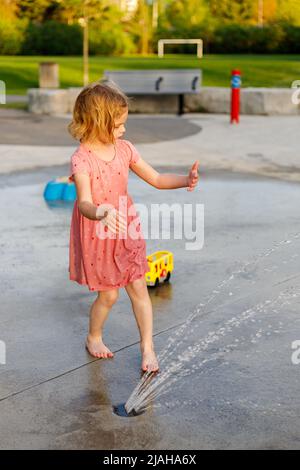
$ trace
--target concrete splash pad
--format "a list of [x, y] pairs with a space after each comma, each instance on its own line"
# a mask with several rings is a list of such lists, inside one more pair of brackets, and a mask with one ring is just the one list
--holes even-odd
[[[120, 290], [120, 299], [111, 312], [106, 326], [105, 339], [115, 353], [113, 361], [92, 360], [84, 349], [89, 307], [95, 297], [87, 290], [68, 281], [67, 266], [70, 207], [48, 207], [41, 197], [44, 184], [53, 168], [43, 173], [26, 173], [17, 179], [1, 177], [0, 186], [3, 223], [1, 232], [2, 260], [1, 338], [7, 346], [7, 364], [0, 366], [0, 419], [5, 424], [0, 432], [1, 449], [192, 449], [217, 448], [300, 448], [299, 420], [300, 414], [298, 367], [291, 362], [291, 342], [300, 338], [299, 303], [280, 310], [280, 316], [261, 314], [255, 318], [257, 323], [242, 324], [238, 336], [234, 332], [228, 337], [228, 344], [241, 339], [239, 345], [219, 356], [200, 371], [182, 382], [143, 414], [132, 419], [125, 419], [113, 413], [113, 407], [126, 401], [139, 379], [140, 359], [137, 328], [125, 290]], [[172, 282], [150, 293], [154, 310], [154, 340], [158, 353], [169, 337], [207, 293], [245, 261], [300, 229], [298, 213], [300, 193], [298, 184], [220, 173], [205, 176], [198, 190], [190, 194], [184, 190], [158, 191], [136, 178], [130, 180], [130, 193], [138, 202], [191, 202], [205, 203], [205, 247], [199, 252], [184, 251], [184, 240], [147, 240], [148, 252], [160, 245], [171, 247], [175, 254], [176, 265]], [[299, 286], [299, 276], [294, 264], [292, 270], [279, 270], [271, 283], [259, 282], [257, 290], [247, 290], [247, 280], [240, 278], [240, 296], [233, 301], [228, 297], [201, 318], [201, 336], [205, 337], [233, 316], [289, 287]], [[258, 326], [266, 333], [256, 342], [247, 341]], [[227, 343], [212, 344], [208, 354], [212, 356], [222, 350]], [[285, 255], [281, 252], [276, 255], [275, 262], [284, 265]], [[253, 270], [252, 278], [260, 282], [260, 271]]]

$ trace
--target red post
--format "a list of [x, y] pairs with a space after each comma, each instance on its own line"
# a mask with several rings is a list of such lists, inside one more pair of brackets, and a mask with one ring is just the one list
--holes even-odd
[[240, 101], [240, 95], [241, 77], [241, 73], [239, 70], [235, 69], [236, 70], [232, 70], [231, 87], [231, 123], [235, 122], [239, 123]]

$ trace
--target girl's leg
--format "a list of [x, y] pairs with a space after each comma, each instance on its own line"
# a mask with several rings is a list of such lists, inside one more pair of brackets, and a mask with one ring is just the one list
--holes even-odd
[[145, 278], [140, 278], [126, 285], [125, 288], [131, 302], [139, 330], [141, 339], [142, 367], [142, 371], [157, 371], [159, 368], [156, 356], [154, 350], [152, 335], [153, 325], [153, 320], [152, 303], [149, 295]]
[[113, 353], [107, 348], [103, 342], [102, 338], [103, 332], [103, 328], [104, 324], [113, 305], [118, 298], [119, 293], [117, 288], [112, 290], [98, 292], [98, 296], [93, 303], [90, 310], [89, 331], [86, 341], [86, 346], [90, 354], [95, 357], [102, 358], [113, 357]]

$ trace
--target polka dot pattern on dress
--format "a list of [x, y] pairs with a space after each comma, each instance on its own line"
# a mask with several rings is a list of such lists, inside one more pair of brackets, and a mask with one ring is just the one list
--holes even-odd
[[[149, 269], [146, 257], [146, 244], [141, 232], [138, 239], [133, 239], [128, 235], [126, 239], [116, 236], [102, 239], [95, 235], [98, 222], [85, 217], [79, 212], [77, 201], [75, 201], [72, 216], [70, 231], [69, 267], [70, 273], [70, 279], [82, 284], [87, 285], [90, 290], [107, 290], [117, 287], [125, 286], [129, 282], [142, 277]], [[127, 209], [133, 204], [132, 198], [128, 193], [128, 175], [130, 167], [137, 162], [140, 156], [135, 147], [128, 140], [118, 139], [116, 143], [116, 154], [114, 159], [108, 163], [102, 160], [92, 152], [88, 150], [81, 144], [71, 157], [70, 170], [71, 178], [76, 173], [84, 173], [90, 176], [92, 198], [95, 205], [99, 206], [104, 201], [118, 207], [119, 195], [127, 196]], [[127, 216], [128, 224], [139, 216]], [[109, 227], [104, 227], [106, 233]], [[140, 221], [136, 226], [140, 227]]]

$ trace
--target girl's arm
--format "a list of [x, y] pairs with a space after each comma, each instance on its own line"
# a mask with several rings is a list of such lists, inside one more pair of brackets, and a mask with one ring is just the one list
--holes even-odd
[[73, 175], [76, 187], [77, 195], [78, 207], [81, 214], [89, 219], [94, 220], [101, 220], [107, 217], [106, 221], [104, 222], [112, 232], [118, 233], [120, 231], [126, 231], [127, 224], [122, 214], [114, 208], [109, 204], [103, 205], [98, 206], [93, 203], [90, 185], [90, 180], [89, 176], [83, 173], [77, 173]]
[[100, 218], [96, 217], [97, 206], [93, 203], [90, 186], [90, 179], [88, 175], [82, 173], [78, 173], [74, 175], [74, 180], [76, 187], [78, 207], [81, 214], [89, 219], [94, 220], [101, 220], [104, 216]]
[[140, 157], [136, 163], [131, 163], [131, 170], [148, 183], [158, 189], [172, 189], [184, 187], [187, 187], [187, 190], [192, 191], [196, 185], [199, 179], [198, 172], [199, 161], [195, 161], [190, 170], [188, 175], [180, 175], [169, 173], [162, 174], [158, 172], [150, 165]]

